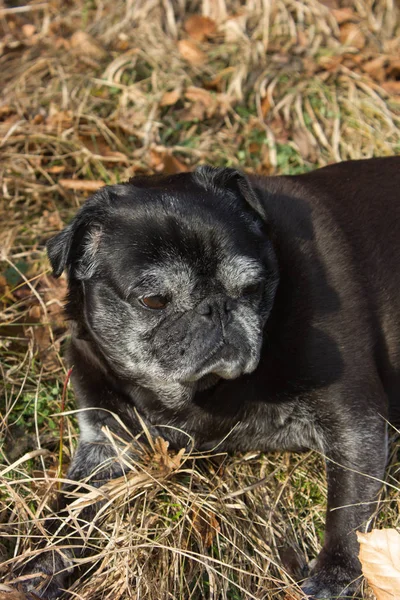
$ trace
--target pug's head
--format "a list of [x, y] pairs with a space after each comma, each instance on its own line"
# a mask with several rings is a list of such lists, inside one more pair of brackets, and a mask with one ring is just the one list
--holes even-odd
[[104, 187], [85, 203], [69, 226], [48, 242], [48, 253], [56, 278], [67, 268], [69, 284], [68, 317], [76, 320], [114, 372], [124, 378], [152, 387], [168, 382], [195, 382], [212, 375], [228, 379], [252, 372], [259, 362], [264, 325], [272, 306], [278, 279], [275, 253], [265, 230], [266, 221], [262, 205], [246, 177], [235, 170], [200, 167], [196, 171], [167, 177], [134, 178], [127, 184]]

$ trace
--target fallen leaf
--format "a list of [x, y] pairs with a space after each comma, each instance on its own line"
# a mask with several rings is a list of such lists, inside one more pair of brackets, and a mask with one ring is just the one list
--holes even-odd
[[203, 41], [207, 37], [211, 35], [215, 32], [216, 28], [216, 24], [214, 20], [208, 17], [203, 16], [199, 15], [192, 15], [186, 20], [184, 24], [184, 28], [188, 35], [195, 40], [199, 41]]
[[79, 138], [85, 145], [88, 150], [99, 159], [102, 160], [105, 164], [120, 163], [129, 164], [128, 158], [123, 152], [112, 150], [109, 145], [103, 137], [92, 134], [90, 135], [80, 135]]
[[206, 109], [204, 105], [200, 102], [193, 102], [189, 107], [182, 110], [179, 114], [179, 121], [201, 121], [205, 119], [206, 115]]
[[381, 82], [381, 87], [388, 93], [392, 95], [400, 95], [400, 81], [387, 81], [382, 83]]
[[339, 5], [337, 0], [319, 0], [319, 2], [325, 6], [330, 9], [334, 9], [339, 8]]
[[177, 88], [172, 91], [164, 93], [161, 99], [160, 104], [161, 107], [174, 105], [180, 98], [181, 96], [181, 88]]
[[293, 131], [292, 138], [298, 148], [301, 155], [304, 159], [308, 159], [312, 162], [316, 161], [317, 156], [315, 148], [310, 135], [303, 129], [298, 128]]
[[268, 123], [274, 135], [276, 141], [282, 144], [287, 143], [289, 137], [289, 133], [287, 127], [284, 122], [282, 118], [278, 115]]
[[211, 107], [215, 102], [214, 96], [208, 91], [203, 88], [198, 87], [194, 86], [187, 87], [185, 94], [185, 98], [194, 101], [199, 101], [204, 104], [207, 108]]
[[209, 510], [205, 510], [200, 508], [200, 509], [193, 510], [193, 515], [192, 520], [193, 526], [196, 531], [200, 536], [202, 541], [206, 547], [210, 547], [212, 544], [216, 535], [216, 534], [220, 532], [220, 525], [214, 513]]
[[97, 60], [101, 60], [105, 59], [109, 55], [106, 51], [93, 36], [83, 31], [77, 31], [70, 37], [71, 49], [76, 53]]
[[203, 88], [192, 86], [190, 86], [185, 93], [185, 98], [194, 103], [189, 110], [185, 112], [185, 120], [192, 120], [195, 118], [202, 120], [206, 115], [209, 119], [214, 114], [217, 107], [217, 99], [208, 91]]
[[340, 39], [341, 43], [347, 46], [355, 47], [360, 50], [364, 48], [366, 41], [365, 36], [358, 25], [354, 23], [347, 22], [340, 26]]
[[185, 448], [180, 449], [177, 453], [171, 453], [169, 450], [169, 442], [160, 437], [157, 437], [154, 443], [154, 448], [155, 452], [153, 456], [153, 461], [159, 464], [161, 468], [165, 471], [169, 472], [177, 470], [181, 466], [183, 457], [185, 453]]
[[66, 169], [65, 165], [54, 165], [50, 167], [49, 167], [46, 169], [48, 173], [53, 174], [58, 174], [62, 172]]
[[188, 167], [167, 151], [163, 150], [152, 149], [149, 154], [150, 158], [150, 164], [153, 169], [157, 172], [166, 174], [166, 175], [179, 173], [188, 171]]
[[376, 596], [377, 600], [395, 600], [400, 598], [400, 534], [394, 529], [387, 529], [379, 530], [375, 529], [369, 533], [363, 533], [357, 532], [357, 537], [360, 544], [359, 558], [362, 566], [362, 570], [364, 575]]
[[21, 29], [22, 29], [22, 32], [25, 37], [30, 38], [35, 34], [36, 30], [36, 29], [35, 25], [31, 24], [24, 24]]
[[357, 16], [351, 8], [347, 7], [343, 8], [334, 8], [330, 11], [339, 25], [352, 21], [357, 21], [359, 20]]
[[205, 89], [210, 89], [218, 91], [221, 91], [224, 79], [227, 79], [227, 76], [235, 71], [234, 67], [230, 66], [223, 69], [213, 78], [205, 81], [203, 83]]
[[6, 104], [5, 104], [1, 106], [0, 107], [0, 119], [2, 120], [6, 117], [15, 112], [15, 111], [10, 105]]
[[258, 154], [260, 151], [262, 147], [260, 143], [258, 142], [251, 142], [248, 146], [248, 151], [253, 154]]
[[205, 53], [201, 50], [199, 48], [195, 41], [183, 39], [178, 42], [178, 48], [180, 53], [184, 59], [193, 65], [198, 66], [204, 63], [206, 59]]
[[32, 122], [33, 124], [38, 125], [44, 122], [45, 119], [43, 114], [38, 113], [33, 117]]
[[362, 68], [364, 72], [365, 72], [378, 82], [380, 82], [384, 80], [386, 76], [385, 68], [384, 68], [386, 60], [386, 56], [379, 56], [366, 62], [362, 64]]
[[104, 181], [98, 180], [87, 180], [65, 179], [61, 179], [57, 182], [66, 189], [77, 191], [94, 192], [105, 185]]

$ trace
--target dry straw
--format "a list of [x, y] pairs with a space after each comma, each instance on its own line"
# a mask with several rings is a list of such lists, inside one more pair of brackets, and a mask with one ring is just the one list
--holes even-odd
[[[135, 174], [186, 169], [205, 161], [218, 165], [236, 165], [262, 174], [295, 173], [338, 160], [396, 153], [400, 148], [399, 121], [399, 15], [394, 0], [370, 0], [350, 2], [306, 0], [216, 0], [116, 0], [112, 2], [54, 0], [0, 8], [0, 68], [2, 84], [0, 111], [0, 204], [1, 436], [0, 578], [12, 578], [11, 566], [37, 552], [39, 539], [61, 549], [67, 540], [48, 538], [43, 525], [77, 443], [77, 433], [72, 390], [65, 394], [65, 415], [60, 417], [62, 390], [67, 374], [61, 358], [66, 332], [61, 310], [66, 281], [49, 278], [43, 243], [66, 223], [86, 196], [100, 185], [124, 180]], [[151, 440], [126, 476], [96, 491], [86, 482], [70, 507], [68, 519], [79, 535], [86, 536], [76, 517], [85, 504], [103, 499], [98, 518], [90, 524], [90, 556], [80, 559], [80, 578], [72, 585], [72, 597], [87, 600], [147, 599], [289, 599], [296, 590], [294, 579], [304, 576], [306, 561], [315, 556], [321, 545], [326, 494], [322, 458], [314, 455], [269, 454], [200, 456], [190, 451], [170, 454], [162, 440]], [[393, 445], [388, 476], [390, 485], [378, 523], [390, 527], [399, 527], [399, 458]], [[120, 460], [133, 462], [126, 451]]]

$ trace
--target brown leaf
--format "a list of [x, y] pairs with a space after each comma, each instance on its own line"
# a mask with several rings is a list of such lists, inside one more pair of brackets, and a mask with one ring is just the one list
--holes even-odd
[[266, 117], [266, 116], [269, 112], [271, 108], [271, 105], [269, 97], [266, 95], [261, 101], [261, 111], [264, 118]]
[[335, 9], [339, 8], [338, 0], [319, 0], [319, 2], [325, 6], [330, 9]]
[[206, 57], [205, 53], [201, 50], [199, 48], [195, 41], [183, 39], [178, 42], [178, 47], [179, 51], [183, 58], [191, 64], [197, 66], [201, 65], [206, 61]]
[[180, 98], [181, 96], [181, 88], [177, 88], [172, 91], [164, 93], [161, 99], [160, 104], [161, 107], [174, 105]]
[[386, 75], [384, 66], [386, 61], [386, 56], [379, 56], [362, 64], [362, 69], [367, 73], [374, 79], [379, 82], [383, 81]]
[[257, 154], [260, 152], [262, 147], [260, 143], [258, 142], [251, 142], [248, 146], [248, 151], [253, 154]]
[[185, 97], [190, 100], [195, 101], [199, 101], [204, 104], [207, 108], [211, 107], [215, 102], [214, 96], [208, 91], [203, 88], [192, 86], [187, 88], [185, 93]]
[[160, 437], [157, 437], [154, 443], [154, 447], [155, 453], [153, 457], [153, 461], [159, 464], [162, 469], [168, 472], [178, 470], [182, 463], [182, 459], [185, 453], [185, 449], [183, 448], [178, 451], [179, 452], [173, 454], [169, 452], [169, 442]]
[[98, 180], [86, 180], [64, 179], [60, 179], [57, 183], [66, 189], [77, 191], [94, 192], [105, 185], [104, 181]]
[[309, 134], [303, 129], [298, 128], [293, 131], [292, 138], [298, 147], [301, 155], [304, 159], [308, 159], [313, 162], [317, 159], [315, 148], [313, 144]]
[[189, 171], [188, 167], [167, 151], [165, 150], [160, 150], [152, 149], [149, 154], [151, 167], [156, 171], [160, 173], [168, 174], [174, 174]]
[[121, 152], [112, 150], [109, 145], [102, 136], [97, 136], [93, 134], [91, 135], [80, 135], [79, 138], [85, 145], [88, 150], [98, 157], [102, 157], [101, 158], [105, 164], [120, 163], [129, 164], [129, 160], [125, 154]]
[[387, 81], [383, 83], [382, 82], [381, 86], [388, 94], [395, 95], [400, 95], [400, 81]]
[[205, 546], [208, 547], [212, 545], [214, 539], [216, 534], [220, 532], [220, 526], [218, 521], [215, 515], [211, 510], [198, 509], [193, 511], [193, 515], [192, 522], [194, 528], [200, 536]]
[[357, 532], [357, 537], [360, 544], [359, 558], [362, 566], [362, 570], [365, 577], [375, 593], [377, 600], [395, 600], [400, 598], [400, 535], [395, 529], [389, 529], [379, 530], [375, 529], [371, 532], [366, 534]]
[[106, 51], [94, 37], [87, 33], [83, 31], [77, 31], [70, 37], [71, 48], [76, 54], [83, 55], [90, 58], [97, 60], [101, 60], [105, 59], [109, 55]]
[[163, 173], [168, 174], [174, 174], [188, 171], [188, 167], [171, 154], [167, 153], [163, 159]]
[[331, 12], [334, 17], [339, 25], [352, 21], [357, 21], [359, 20], [357, 16], [351, 8], [347, 7], [344, 8], [332, 9]]
[[48, 173], [53, 174], [58, 174], [62, 172], [66, 169], [65, 165], [54, 165], [50, 167], [49, 167], [46, 169]]
[[209, 119], [214, 114], [217, 107], [217, 100], [211, 93], [203, 88], [192, 86], [190, 86], [185, 93], [185, 98], [193, 102], [193, 106], [185, 114], [185, 120], [192, 120], [196, 118], [202, 120], [206, 115]]
[[11, 105], [5, 104], [1, 106], [0, 107], [0, 120], [6, 119], [4, 118], [7, 117], [12, 114], [16, 112], [15, 111]]
[[228, 77], [227, 76], [235, 71], [234, 67], [230, 66], [223, 69], [213, 78], [203, 82], [204, 89], [212, 90], [221, 91], [223, 84], [224, 79]]
[[190, 37], [197, 41], [203, 41], [207, 37], [213, 34], [216, 29], [216, 25], [215, 21], [208, 17], [203, 16], [199, 15], [192, 15], [186, 20], [184, 24], [184, 28]]
[[360, 50], [364, 48], [366, 41], [365, 36], [358, 25], [354, 23], [347, 22], [340, 26], [340, 40], [342, 44], [349, 46], [354, 47]]
[[287, 143], [289, 137], [289, 133], [285, 124], [282, 118], [278, 115], [268, 123], [274, 135], [277, 142], [280, 143]]
[[22, 32], [25, 37], [30, 38], [35, 34], [36, 30], [36, 29], [35, 25], [25, 23], [22, 27]]

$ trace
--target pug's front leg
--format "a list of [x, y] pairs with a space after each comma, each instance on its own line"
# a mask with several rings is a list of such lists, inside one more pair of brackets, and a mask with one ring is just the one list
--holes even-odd
[[377, 414], [368, 418], [360, 417], [357, 424], [349, 423], [347, 427], [334, 428], [327, 437], [327, 465], [328, 503], [324, 546], [318, 557], [309, 579], [302, 585], [302, 589], [310, 598], [336, 600], [352, 598], [359, 587], [362, 579], [361, 565], [358, 559], [359, 546], [355, 532], [366, 528], [376, 507], [386, 464], [387, 437], [385, 421]]
[[[69, 577], [72, 573], [74, 568], [74, 558], [83, 555], [87, 550], [87, 532], [101, 506], [100, 502], [83, 509], [77, 519], [78, 527], [74, 527], [64, 522], [68, 515], [67, 505], [74, 500], [75, 492], [85, 493], [86, 489], [80, 489], [78, 482], [77, 485], [69, 484], [64, 486], [59, 498], [57, 507], [58, 511], [54, 516], [46, 521], [45, 528], [51, 536], [56, 536], [57, 542], [49, 549], [43, 548], [42, 552], [28, 562], [15, 574], [26, 592], [33, 592], [40, 598], [51, 600], [58, 598], [67, 586]], [[125, 469], [112, 445], [103, 440], [93, 442], [80, 442], [67, 475], [68, 480], [83, 481], [98, 488], [111, 479], [121, 476]]]

